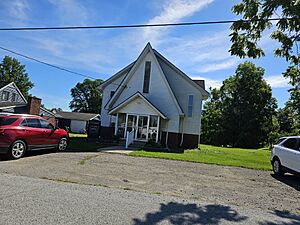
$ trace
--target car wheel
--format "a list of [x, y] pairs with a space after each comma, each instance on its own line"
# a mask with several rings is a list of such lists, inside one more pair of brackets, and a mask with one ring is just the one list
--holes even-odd
[[26, 145], [24, 141], [18, 140], [14, 142], [11, 146], [8, 153], [9, 158], [14, 159], [18, 159], [20, 158], [25, 154], [26, 150]]
[[272, 164], [273, 168], [273, 171], [275, 175], [283, 175], [284, 173], [282, 169], [281, 163], [280, 163], [279, 159], [274, 159]]
[[62, 138], [62, 140], [61, 138], [58, 144], [57, 150], [60, 151], [65, 151], [68, 145], [67, 139], [66, 138]]

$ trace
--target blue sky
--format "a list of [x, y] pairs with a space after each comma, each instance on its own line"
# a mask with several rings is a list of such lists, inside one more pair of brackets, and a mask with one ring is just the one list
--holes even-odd
[[[36, 31], [0, 31], [0, 46], [5, 47], [50, 63], [104, 80], [135, 60], [148, 41], [152, 46], [192, 78], [205, 79], [207, 87], [219, 87], [223, 80], [234, 74], [235, 69], [239, 63], [245, 61], [229, 54], [230, 41], [228, 36], [230, 32], [229, 25], [206, 25], [198, 26], [163, 28], [141, 28], [112, 30]], [[129, 24], [166, 23], [238, 19], [238, 17], [231, 13], [231, 8], [238, 0], [225, 1], [221, 0], [116, 0], [111, 1], [83, 0], [12, 0], [8, 1], [0, 1], [0, 27], [42, 26], [108, 25]], [[26, 65], [26, 69], [35, 86], [29, 93], [41, 98], [47, 108], [59, 107], [69, 111], [68, 105], [71, 99], [70, 90], [78, 82], [82, 82], [84, 78], [33, 62], [0, 50], [0, 58], [9, 55], [18, 58], [21, 63]], [[288, 65], [283, 59], [273, 57], [273, 50], [278, 44], [269, 38], [270, 32], [266, 32], [259, 45], [266, 50], [266, 56], [258, 60], [249, 60], [266, 69], [265, 78], [272, 87], [274, 96], [282, 108], [289, 95], [288, 91], [289, 87], [288, 82], [281, 75]]]

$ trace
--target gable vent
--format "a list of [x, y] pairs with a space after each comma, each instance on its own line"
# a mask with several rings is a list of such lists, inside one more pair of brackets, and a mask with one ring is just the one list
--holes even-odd
[[194, 82], [205, 90], [205, 81], [203, 80], [193, 80]]

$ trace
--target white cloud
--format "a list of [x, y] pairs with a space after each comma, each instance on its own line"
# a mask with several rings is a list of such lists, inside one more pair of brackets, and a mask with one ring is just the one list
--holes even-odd
[[30, 8], [28, 2], [25, 0], [9, 0], [11, 1], [4, 2], [4, 6], [8, 13], [11, 18], [11, 19], [16, 20], [24, 20], [28, 19], [28, 14], [30, 10]]
[[[213, 2], [215, 0], [168, 0], [163, 6], [163, 10], [159, 15], [154, 17], [147, 22], [148, 24], [165, 23], [175, 23], [179, 22], [185, 18], [189, 17], [198, 12]], [[169, 28], [165, 27], [145, 28], [144, 28], [141, 35], [143, 43], [150, 42], [159, 44], [161, 38], [164, 34]]]
[[207, 91], [210, 87], [213, 88], [220, 88], [222, 86], [222, 82], [221, 80], [213, 79], [205, 77], [199, 76], [191, 76], [191, 79], [198, 80], [204, 80], [205, 82], [205, 88]]
[[60, 19], [63, 24], [73, 24], [71, 25], [77, 24], [81, 24], [81, 25], [86, 23], [89, 17], [89, 12], [79, 1], [75, 0], [47, 0], [52, 4], [58, 9], [57, 14], [58, 14]]
[[283, 75], [276, 75], [272, 76], [269, 76], [265, 78], [265, 79], [269, 85], [273, 88], [286, 88], [291, 86], [287, 83], [289, 82], [288, 79], [284, 78]]
[[205, 73], [217, 71], [222, 70], [228, 69], [232, 68], [236, 66], [239, 60], [237, 59], [228, 59], [230, 60], [208, 64], [202, 66], [198, 69], [199, 71], [200, 72]]

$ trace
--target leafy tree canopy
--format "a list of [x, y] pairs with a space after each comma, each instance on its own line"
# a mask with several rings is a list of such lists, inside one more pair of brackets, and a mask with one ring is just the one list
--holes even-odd
[[25, 69], [25, 65], [21, 65], [19, 61], [17, 59], [7, 56], [6, 55], [3, 59], [2, 63], [0, 63], [0, 81], [10, 82], [14, 82], [18, 87], [26, 99], [29, 95], [29, 91], [34, 85], [30, 80], [27, 73]]
[[97, 87], [102, 83], [102, 79], [97, 79], [93, 81], [89, 79], [85, 79], [82, 83], [77, 83], [75, 87], [71, 89], [71, 95], [73, 99], [70, 103], [70, 108], [75, 112], [97, 113], [101, 112], [100, 111], [102, 100], [102, 93]]
[[53, 108], [49, 110], [54, 113], [58, 112], [62, 112], [63, 110], [60, 108]]
[[220, 89], [213, 89], [210, 101], [207, 102], [204, 107], [205, 112], [202, 121], [202, 141], [209, 144], [218, 145], [229, 145], [235, 147], [239, 147], [254, 148], [265, 145], [269, 142], [269, 137], [270, 133], [273, 129], [273, 123], [272, 119], [275, 114], [276, 105], [276, 101], [272, 96], [272, 91], [270, 87], [263, 78], [264, 69], [260, 67], [256, 67], [253, 63], [246, 62], [239, 65], [234, 75], [225, 80]]
[[[248, 21], [239, 20], [239, 21], [233, 23], [231, 27], [232, 33], [230, 34], [232, 43], [230, 51], [232, 55], [238, 56], [242, 58], [247, 57], [254, 58], [258, 58], [265, 55], [263, 49], [259, 47], [258, 42], [262, 37], [265, 30], [272, 29], [271, 38], [279, 42], [280, 46], [274, 50], [275, 56], [282, 57], [291, 64], [283, 74], [285, 78], [289, 78], [290, 83], [293, 87], [289, 90], [291, 95], [290, 96], [289, 105], [300, 115], [300, 73], [299, 69], [300, 59], [300, 0], [241, 0], [241, 2], [233, 6], [232, 11], [238, 15], [242, 15], [243, 19]], [[276, 17], [281, 19], [274, 24], [269, 19]]]

